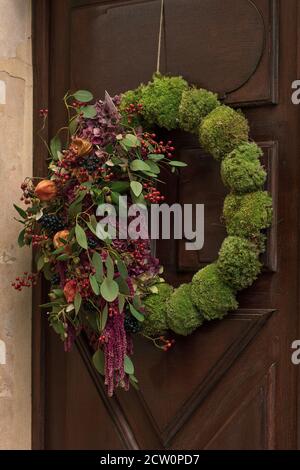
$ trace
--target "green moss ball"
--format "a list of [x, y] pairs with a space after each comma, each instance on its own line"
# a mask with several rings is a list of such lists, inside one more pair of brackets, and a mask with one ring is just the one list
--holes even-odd
[[188, 83], [181, 77], [154, 76], [153, 81], [149, 82], [147, 86], [142, 86], [141, 104], [143, 105], [142, 113], [148, 124], [155, 124], [166, 129], [171, 130], [178, 127], [178, 118], [179, 108], [183, 92], [188, 90]]
[[225, 221], [228, 234], [249, 238], [257, 237], [261, 230], [268, 228], [271, 224], [272, 220], [272, 197], [265, 191], [256, 191], [256, 192], [240, 195], [230, 194], [225, 198], [224, 205], [223, 214]]
[[179, 109], [179, 122], [180, 128], [188, 132], [197, 134], [199, 131], [199, 127], [203, 119], [212, 111], [217, 107], [220, 106], [220, 102], [218, 100], [217, 95], [211, 92], [204, 89], [191, 88], [188, 90], [183, 92], [181, 101]]
[[221, 278], [217, 265], [214, 263], [207, 266], [196, 273], [193, 278], [191, 292], [192, 301], [196, 307], [200, 310], [206, 320], [221, 319], [230, 311], [237, 309], [238, 305], [235, 296], [235, 292]]
[[177, 334], [187, 336], [197, 329], [203, 322], [203, 316], [195, 308], [191, 300], [191, 284], [183, 284], [174, 291], [167, 302], [167, 320], [169, 328]]
[[166, 283], [160, 283], [162, 284], [157, 284], [158, 292], [157, 294], [151, 294], [146, 297], [143, 302], [145, 307], [146, 313], [145, 319], [142, 325], [143, 333], [148, 336], [158, 336], [165, 333], [168, 329], [166, 313], [166, 302], [170, 297], [173, 291], [173, 287]]
[[234, 192], [241, 193], [252, 192], [263, 188], [267, 175], [258, 158], [262, 155], [262, 152], [256, 144], [250, 143], [244, 143], [227, 155], [222, 162], [221, 169], [221, 174], [224, 184]]
[[261, 269], [261, 264], [259, 260], [259, 255], [257, 247], [247, 239], [234, 236], [229, 236], [224, 241], [220, 250], [217, 265], [220, 274], [223, 280], [235, 290], [241, 290], [246, 288], [253, 284]]
[[216, 108], [204, 118], [200, 126], [200, 143], [206, 151], [213, 155], [217, 160], [221, 160], [224, 156], [234, 150], [241, 143], [248, 140], [249, 127], [247, 120], [241, 112], [234, 110], [227, 106], [223, 105]]

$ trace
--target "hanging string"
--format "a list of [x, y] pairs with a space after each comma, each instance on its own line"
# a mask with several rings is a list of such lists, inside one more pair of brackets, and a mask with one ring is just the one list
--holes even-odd
[[161, 52], [162, 36], [163, 28], [164, 10], [164, 0], [161, 0], [160, 22], [159, 31], [158, 42], [157, 61], [157, 66], [156, 70], [158, 74], [160, 71]]

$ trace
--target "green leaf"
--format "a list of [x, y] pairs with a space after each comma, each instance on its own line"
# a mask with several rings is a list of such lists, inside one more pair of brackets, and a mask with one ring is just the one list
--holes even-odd
[[104, 202], [104, 195], [102, 190], [98, 188], [93, 188], [92, 191], [92, 198], [94, 203], [98, 205], [103, 204]]
[[42, 255], [38, 258], [37, 265], [37, 270], [40, 271], [41, 271], [45, 263], [44, 260], [44, 255]]
[[170, 161], [168, 162], [170, 166], [177, 167], [186, 167], [187, 165], [186, 163], [179, 161]]
[[129, 375], [133, 375], [134, 373], [134, 366], [130, 358], [126, 355], [124, 359], [124, 368], [125, 372]]
[[101, 256], [98, 252], [95, 252], [93, 255], [92, 259], [92, 263], [96, 271], [96, 273], [95, 275], [98, 282], [101, 282], [103, 279], [103, 262]]
[[54, 294], [56, 298], [64, 298], [64, 293], [62, 289], [54, 289], [50, 292]]
[[74, 118], [69, 122], [69, 131], [71, 135], [74, 135], [76, 132], [78, 124], [77, 118], [78, 117]]
[[127, 148], [133, 148], [138, 147], [141, 145], [140, 141], [135, 134], [126, 134], [126, 136], [120, 141], [121, 145], [126, 147]]
[[134, 308], [132, 304], [129, 304], [130, 309], [131, 313], [138, 321], [143, 322], [144, 320], [144, 315], [139, 312], [139, 311]]
[[112, 189], [111, 190], [119, 193], [123, 193], [127, 191], [129, 188], [129, 182], [125, 181], [115, 181], [117, 182], [113, 182], [108, 186]]
[[159, 161], [164, 159], [165, 157], [164, 155], [160, 154], [149, 154], [148, 157], [148, 159], [155, 161]]
[[26, 219], [27, 218], [27, 214], [26, 211], [21, 208], [15, 204], [13, 204], [13, 205], [15, 209], [23, 219]]
[[57, 257], [58, 262], [59, 261], [65, 261], [71, 257], [67, 254], [65, 253], [62, 254]]
[[102, 375], [105, 375], [105, 360], [103, 351], [99, 349], [100, 350], [97, 350], [93, 356], [93, 362], [94, 366], [98, 372]]
[[128, 296], [130, 295], [130, 291], [129, 287], [127, 283], [122, 277], [118, 277], [115, 282], [118, 284], [120, 293], [126, 296]]
[[101, 285], [100, 290], [102, 297], [108, 302], [112, 302], [118, 297], [119, 291], [119, 287], [117, 283], [113, 280], [111, 279], [105, 278]]
[[51, 321], [51, 326], [54, 330], [61, 338], [63, 340], [65, 340], [65, 329], [63, 323], [59, 321]]
[[74, 300], [74, 304], [76, 316], [78, 314], [81, 306], [82, 300], [81, 294], [78, 292], [76, 292], [75, 298]]
[[97, 279], [95, 275], [90, 275], [89, 280], [90, 280], [90, 284], [94, 293], [97, 295], [101, 294], [100, 293], [100, 290], [99, 285], [97, 281]]
[[103, 331], [106, 325], [108, 317], [108, 308], [107, 304], [106, 304], [102, 312], [101, 317], [101, 331]]
[[124, 295], [120, 294], [119, 293], [118, 300], [118, 304], [120, 313], [121, 312], [123, 312], [124, 307], [125, 303], [125, 299]]
[[110, 255], [108, 255], [105, 261], [106, 269], [107, 278], [112, 280], [114, 277], [114, 263]]
[[19, 247], [23, 247], [25, 244], [24, 238], [25, 234], [25, 229], [23, 229], [19, 234], [18, 239], [18, 243]]
[[58, 160], [59, 159], [58, 154], [58, 152], [61, 152], [62, 148], [62, 144], [60, 139], [58, 135], [56, 135], [56, 136], [52, 138], [50, 142], [50, 146], [51, 154], [54, 160]]
[[131, 162], [130, 167], [132, 171], [151, 171], [150, 166], [142, 160], [136, 159]]
[[81, 204], [87, 193], [87, 191], [81, 191], [77, 197], [68, 208], [68, 213], [70, 217], [74, 217], [79, 213], [82, 211], [82, 204]]
[[90, 91], [84, 90], [79, 90], [75, 92], [73, 96], [77, 101], [82, 102], [84, 103], [89, 102], [93, 99], [93, 95]]
[[[129, 378], [130, 383], [132, 387], [136, 389], [138, 391], [140, 390], [138, 384], [138, 382], [134, 375], [130, 375]], [[133, 380], [133, 376], [134, 378], [136, 380]]]
[[136, 197], [139, 197], [142, 192], [143, 188], [142, 184], [140, 182], [136, 181], [131, 181], [130, 186], [133, 193]]
[[91, 105], [87, 105], [89, 106], [85, 106], [81, 108], [80, 107], [80, 112], [81, 112], [84, 118], [86, 118], [91, 119], [96, 117], [97, 113], [95, 106]]
[[150, 160], [149, 160], [146, 162], [147, 164], [150, 168], [151, 172], [155, 174], [159, 174], [160, 172], [160, 167], [154, 162]]
[[127, 279], [128, 277], [128, 273], [127, 268], [124, 262], [120, 259], [119, 260], [118, 258], [117, 263], [118, 270], [120, 274], [123, 279]]
[[75, 229], [75, 233], [76, 239], [79, 245], [86, 250], [88, 249], [87, 237], [86, 236], [84, 229], [78, 224], [76, 224]]

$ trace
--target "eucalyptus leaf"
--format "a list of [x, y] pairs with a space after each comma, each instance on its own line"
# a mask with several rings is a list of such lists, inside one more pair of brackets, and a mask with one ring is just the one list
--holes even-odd
[[133, 160], [130, 165], [130, 169], [133, 171], [150, 171], [151, 173], [151, 169], [149, 165], [142, 160], [136, 159], [137, 160]]
[[99, 373], [104, 376], [105, 374], [105, 360], [103, 351], [99, 349], [100, 350], [97, 350], [93, 356], [93, 362], [94, 366]]
[[95, 275], [98, 282], [101, 282], [103, 279], [103, 262], [101, 256], [98, 252], [95, 252], [93, 255], [92, 259], [92, 263], [96, 271]]
[[186, 167], [187, 165], [186, 163], [179, 161], [170, 161], [168, 162], [170, 166], [177, 167]]
[[114, 263], [110, 255], [108, 255], [105, 261], [106, 269], [107, 278], [112, 280], [114, 277]]
[[76, 100], [84, 103], [89, 102], [93, 99], [93, 95], [90, 91], [86, 90], [77, 90], [73, 95]]
[[137, 310], [133, 306], [132, 304], [129, 305], [131, 313], [138, 321], [143, 322], [144, 320], [144, 315]]
[[106, 325], [108, 317], [108, 308], [107, 304], [106, 304], [102, 312], [101, 317], [101, 331], [103, 331]]
[[81, 306], [82, 301], [82, 297], [80, 293], [78, 292], [77, 291], [75, 297], [74, 301], [74, 304], [76, 316], [78, 314]]
[[120, 313], [121, 312], [123, 312], [124, 307], [125, 303], [125, 299], [124, 295], [120, 294], [119, 293], [118, 300], [118, 304]]
[[117, 283], [113, 280], [111, 279], [105, 278], [101, 285], [100, 290], [102, 297], [108, 302], [112, 302], [118, 297], [119, 291], [119, 287]]
[[142, 192], [143, 188], [142, 184], [140, 182], [136, 181], [131, 181], [130, 186], [133, 193], [136, 197], [139, 197]]
[[86, 234], [83, 228], [78, 224], [76, 224], [75, 229], [75, 233], [76, 239], [78, 243], [83, 249], [87, 250], [88, 248], [88, 246]]
[[96, 117], [97, 113], [95, 106], [91, 105], [87, 105], [89, 106], [85, 106], [81, 108], [80, 107], [80, 112], [81, 112], [83, 117], [88, 119], [92, 119]]
[[155, 174], [159, 174], [160, 172], [160, 167], [154, 162], [150, 160], [145, 161], [150, 168], [151, 172]]
[[120, 293], [126, 296], [128, 296], [130, 295], [130, 291], [129, 287], [127, 283], [122, 277], [118, 277], [115, 282], [118, 284]]
[[128, 277], [128, 273], [127, 268], [124, 262], [120, 259], [118, 259], [117, 262], [117, 267], [120, 274], [123, 279], [127, 279]]
[[60, 139], [58, 135], [56, 135], [56, 136], [52, 138], [50, 142], [50, 146], [51, 154], [54, 160], [58, 160], [59, 159], [58, 152], [61, 152], [62, 148], [62, 144]]
[[124, 368], [125, 372], [129, 375], [133, 375], [134, 373], [134, 366], [130, 358], [126, 355], [124, 359]]
[[99, 285], [97, 281], [97, 279], [95, 275], [90, 275], [89, 280], [90, 280], [90, 284], [94, 293], [97, 295], [101, 294], [100, 293], [100, 290]]
[[164, 155], [160, 154], [148, 154], [148, 159], [155, 161], [159, 161], [164, 159], [165, 157]]

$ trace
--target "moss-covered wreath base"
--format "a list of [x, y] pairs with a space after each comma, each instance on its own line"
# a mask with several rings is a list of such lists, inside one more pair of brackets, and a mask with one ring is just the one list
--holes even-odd
[[153, 336], [163, 334], [169, 329], [177, 334], [187, 336], [203, 324], [205, 320], [222, 319], [228, 312], [236, 310], [238, 306], [236, 298], [237, 292], [252, 285], [261, 271], [260, 255], [264, 249], [264, 232], [272, 223], [272, 198], [264, 189], [267, 176], [266, 171], [259, 160], [263, 153], [256, 143], [249, 141], [249, 128], [248, 121], [242, 113], [220, 103], [216, 94], [209, 91], [191, 86], [181, 77], [172, 77], [156, 75], [152, 81], [122, 95], [121, 109], [125, 112], [130, 105], [140, 106], [139, 116], [134, 118], [134, 124], [149, 127], [154, 125], [169, 130], [178, 129], [198, 135], [201, 146], [217, 160], [221, 162], [221, 177], [229, 192], [224, 203], [223, 218], [225, 222], [228, 235], [221, 246], [218, 259], [195, 274], [190, 284], [184, 284], [175, 289], [165, 283], [158, 286], [158, 291], [144, 299], [147, 315], [142, 329], [146, 335]]

